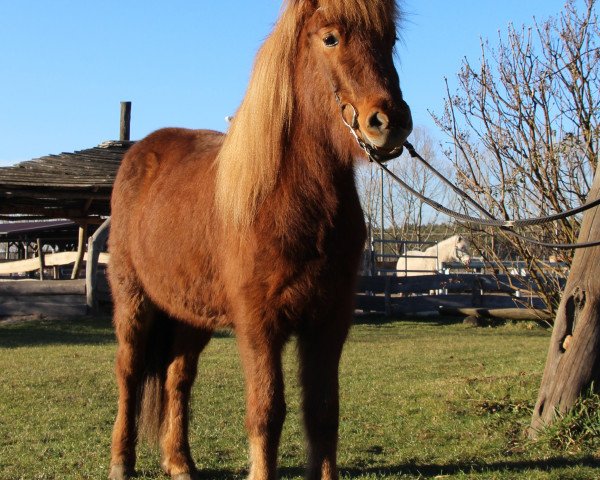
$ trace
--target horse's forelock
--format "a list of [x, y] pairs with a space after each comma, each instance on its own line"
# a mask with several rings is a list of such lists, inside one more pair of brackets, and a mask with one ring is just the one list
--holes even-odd
[[317, 0], [316, 2], [321, 10], [324, 18], [332, 23], [338, 23], [346, 25], [355, 26], [375, 32], [381, 36], [395, 34], [396, 25], [400, 18], [400, 10], [396, 0]]

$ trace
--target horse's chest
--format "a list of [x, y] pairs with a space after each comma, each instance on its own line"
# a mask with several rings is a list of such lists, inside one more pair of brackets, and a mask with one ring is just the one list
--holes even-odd
[[331, 303], [336, 295], [344, 295], [349, 291], [353, 291], [357, 265], [364, 239], [360, 224], [351, 229], [346, 228], [351, 224], [347, 222], [341, 225], [325, 225], [299, 232], [294, 236], [287, 235], [283, 238], [277, 239], [257, 255], [253, 278], [253, 288], [257, 300], [272, 309], [282, 312], [289, 318], [297, 318], [312, 310], [321, 308], [325, 304]]

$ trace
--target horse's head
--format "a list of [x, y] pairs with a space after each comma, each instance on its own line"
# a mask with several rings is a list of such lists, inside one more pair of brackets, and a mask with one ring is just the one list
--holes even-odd
[[[303, 80], [313, 88], [320, 87], [321, 93], [310, 107], [318, 116], [314, 121], [332, 123], [330, 130], [336, 131], [335, 140], [339, 149], [357, 154], [358, 145], [356, 138], [382, 157], [396, 156], [401, 152], [402, 146], [412, 129], [412, 119], [410, 110], [403, 98], [393, 60], [393, 53], [396, 40], [396, 19], [398, 15], [395, 0], [296, 0], [302, 2], [309, 9], [305, 25], [301, 33], [300, 44], [304, 51]], [[347, 127], [351, 128], [356, 137], [350, 134]]]

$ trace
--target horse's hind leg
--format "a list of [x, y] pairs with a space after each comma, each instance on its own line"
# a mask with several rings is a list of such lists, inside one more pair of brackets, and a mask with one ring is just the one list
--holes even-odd
[[300, 359], [300, 377], [303, 389], [303, 400], [304, 420], [308, 444], [309, 463], [307, 473], [307, 480], [338, 480], [336, 458], [339, 418], [339, 391], [338, 370], [341, 353], [348, 330], [349, 322], [343, 321], [337, 324], [326, 322], [318, 326], [305, 326], [298, 334], [298, 348]]
[[113, 431], [111, 454], [111, 470], [109, 476], [110, 480], [127, 480], [133, 473], [135, 464], [136, 426], [136, 415], [138, 394], [143, 375], [147, 335], [152, 323], [152, 307], [145, 297], [139, 285], [132, 276], [125, 276], [117, 278], [115, 273], [112, 280], [118, 281], [118, 288], [113, 288], [115, 307], [113, 320], [118, 342], [115, 370], [119, 393], [118, 411]]
[[165, 383], [163, 432], [161, 437], [162, 465], [166, 473], [179, 480], [186, 480], [194, 478], [195, 468], [193, 460], [191, 456], [188, 437], [189, 403], [192, 386], [196, 376], [198, 359], [200, 353], [211, 338], [212, 331], [194, 328], [178, 322], [174, 322], [174, 334]]

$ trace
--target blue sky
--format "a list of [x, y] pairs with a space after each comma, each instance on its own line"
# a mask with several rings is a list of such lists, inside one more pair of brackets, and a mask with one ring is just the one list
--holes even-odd
[[[169, 2], [150, 0], [104, 0], [100, 3], [73, 0], [0, 0], [0, 165], [6, 165], [48, 154], [87, 148], [118, 137], [119, 101], [133, 101], [132, 138], [138, 139], [158, 128], [166, 126], [225, 129], [224, 117], [234, 113], [244, 93], [255, 53], [276, 19], [280, 6], [280, 0], [239, 1], [173, 0]], [[505, 32], [510, 21], [516, 25], [531, 24], [534, 16], [541, 20], [560, 12], [566, 0], [505, 0], [501, 1], [471, 0], [405, 0], [406, 19], [400, 33], [404, 40], [398, 45], [398, 68], [405, 97], [412, 109], [415, 124], [429, 127], [434, 136], [439, 136], [427, 111], [442, 112], [446, 77], [452, 81], [465, 57], [475, 62], [479, 56], [480, 38], [488, 38], [494, 43], [499, 31]]]

